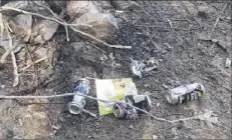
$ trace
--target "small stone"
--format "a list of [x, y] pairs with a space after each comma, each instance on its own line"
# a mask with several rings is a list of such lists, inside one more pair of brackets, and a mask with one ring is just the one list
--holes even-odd
[[60, 128], [60, 126], [52, 125], [52, 128], [56, 130], [59, 130]]
[[75, 51], [79, 52], [78, 51], [85, 46], [85, 43], [83, 42], [74, 42], [69, 45], [72, 46], [75, 50]]
[[160, 103], [157, 103], [156, 106], [159, 107], [160, 105]]
[[217, 43], [219, 41], [216, 39], [212, 39], [212, 42]]
[[149, 87], [149, 84], [145, 84], [142, 86], [146, 87]]
[[225, 66], [226, 68], [230, 68], [231, 64], [231, 60], [232, 59], [228, 58], [226, 60]]
[[170, 88], [166, 85], [164, 84], [163, 84], [162, 86], [166, 89]]
[[229, 16], [225, 18], [228, 20], [231, 20], [231, 17]]
[[115, 59], [115, 56], [114, 58], [113, 53], [110, 53], [109, 56], [110, 59], [113, 60]]
[[129, 127], [130, 129], [134, 129], [133, 125], [130, 125]]
[[163, 62], [163, 59], [158, 59], [159, 62]]
[[57, 30], [59, 26], [59, 24], [53, 21], [47, 20], [43, 20], [39, 21], [37, 24], [36, 23], [33, 27], [31, 32], [30, 43], [40, 44], [44, 44], [46, 41], [50, 40]]
[[93, 138], [95, 137], [90, 135], [88, 136], [86, 137], [88, 138]]
[[2, 85], [0, 86], [3, 90], [4, 89], [6, 85]]
[[152, 135], [153, 140], [154, 139], [157, 139], [159, 137], [155, 135]]
[[41, 76], [42, 75], [46, 74], [47, 71], [43, 69], [43, 70], [40, 71]]
[[148, 91], [146, 91], [145, 90], [144, 95], [151, 95], [152, 93]]
[[182, 85], [181, 84], [181, 82], [179, 81], [175, 81], [175, 85], [178, 86]]
[[107, 56], [103, 54], [100, 58], [101, 61], [107, 60], [109, 58]]

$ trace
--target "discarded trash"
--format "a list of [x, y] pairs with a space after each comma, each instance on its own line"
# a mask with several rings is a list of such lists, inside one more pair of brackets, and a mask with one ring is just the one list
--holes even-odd
[[139, 76], [140, 78], [146, 75], [148, 75], [148, 71], [149, 72], [157, 68], [159, 63], [158, 62], [157, 60], [152, 57], [153, 58], [147, 59], [149, 60], [140, 61], [134, 60], [130, 60], [132, 61], [131, 65], [131, 69], [133, 74]]
[[228, 58], [226, 60], [225, 66], [226, 68], [230, 68], [231, 64], [231, 60], [232, 59]]
[[[115, 117], [119, 118], [120, 119], [137, 119], [138, 117], [138, 113], [143, 113], [139, 111], [138, 111], [134, 108], [126, 104], [120, 103], [115, 103], [114, 108], [114, 113]], [[129, 104], [144, 110], [149, 111], [150, 111], [151, 107], [151, 102], [149, 96], [145, 95], [128, 95], [124, 97], [123, 102], [125, 102]]]
[[[124, 78], [120, 79], [105, 79], [103, 80], [99, 79], [95, 80], [96, 84], [97, 98], [99, 99], [111, 101], [118, 101], [122, 99], [127, 95], [137, 95], [137, 91], [136, 87], [131, 78]], [[113, 113], [113, 107], [115, 103], [115, 102], [110, 103], [106, 103], [98, 101], [99, 115], [101, 116], [107, 114]]]
[[[82, 110], [86, 104], [86, 101], [84, 96], [74, 95], [73, 97], [73, 101], [68, 104], [68, 108], [70, 113], [75, 114], [79, 114], [83, 111]], [[74, 93], [80, 93], [86, 95], [88, 95], [89, 91], [89, 81], [87, 79], [81, 78], [83, 79], [78, 80], [76, 85], [74, 89]]]
[[173, 104], [179, 104], [194, 100], [195, 100], [202, 96], [205, 91], [204, 86], [201, 84], [197, 83], [193, 83], [193, 84], [182, 85], [170, 90], [168, 94], [167, 93], [166, 98], [168, 102], [168, 103]]
[[[116, 103], [113, 108], [114, 109], [114, 113], [115, 117], [119, 118], [120, 119], [133, 119], [133, 120], [138, 118], [138, 114], [136, 109], [129, 106], [129, 105], [121, 103]], [[133, 105], [131, 102], [129, 103], [132, 105]]]

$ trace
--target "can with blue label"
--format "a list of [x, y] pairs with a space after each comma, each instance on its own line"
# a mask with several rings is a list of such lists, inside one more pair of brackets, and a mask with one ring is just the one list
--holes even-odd
[[[82, 111], [86, 104], [86, 97], [78, 95], [74, 95], [73, 98], [72, 103], [71, 101], [68, 105], [68, 109], [70, 113], [74, 114], [78, 114], [82, 113]], [[90, 86], [89, 85], [89, 81], [87, 79], [83, 78], [79, 80], [78, 80], [74, 88], [74, 93], [80, 93], [78, 94], [88, 95], [89, 93]]]

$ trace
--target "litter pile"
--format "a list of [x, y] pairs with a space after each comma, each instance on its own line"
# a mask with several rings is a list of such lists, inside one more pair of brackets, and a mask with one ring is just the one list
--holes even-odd
[[[126, 78], [122, 79], [115, 79], [95, 80], [96, 82], [97, 96], [96, 100], [98, 100], [99, 115], [101, 116], [107, 114], [114, 113], [115, 117], [122, 119], [138, 119], [138, 113], [140, 114], [148, 111], [152, 108], [152, 104], [150, 99], [148, 95], [138, 95], [136, 87], [131, 78]], [[180, 104], [199, 99], [204, 93], [205, 89], [203, 85], [198, 83], [192, 83], [194, 84], [182, 85], [170, 90], [166, 94], [166, 99], [168, 103], [173, 104]], [[89, 88], [89, 81], [83, 78], [78, 81], [74, 89], [74, 93], [78, 93], [78, 95], [74, 95], [72, 101], [68, 105], [69, 112], [73, 114], [80, 114], [84, 111], [85, 112], [84, 108], [86, 104], [86, 97], [88, 97]]]
[[[222, 130], [214, 127], [222, 127], [228, 130], [232, 129], [218, 125], [228, 122], [227, 116], [230, 112], [224, 109], [228, 107], [227, 91], [231, 91], [228, 80], [230, 76], [228, 72], [231, 67], [231, 60], [227, 46], [222, 39], [214, 39], [212, 35], [221, 20], [231, 23], [230, 18], [220, 16], [230, 4], [223, 6], [220, 13], [215, 22], [210, 37], [193, 31], [193, 23], [197, 24], [204, 33], [203, 22], [210, 18], [205, 9], [207, 6], [200, 5], [198, 10], [188, 9], [192, 6], [186, 6], [181, 2], [185, 10], [181, 10], [178, 2], [168, 2], [176, 12], [172, 12], [179, 17], [163, 17], [148, 0], [144, 9], [140, 9], [140, 1], [75, 1], [71, 0], [61, 1], [44, 0], [40, 1], [0, 1], [1, 6], [0, 11], [0, 82], [6, 80], [7, 85], [0, 83], [0, 94], [1, 106], [6, 109], [0, 108], [2, 114], [0, 118], [0, 138], [22, 138], [31, 139], [43, 137], [52, 137], [66, 133], [72, 138], [78, 137], [78, 133], [87, 135], [83, 137], [93, 138], [95, 134], [102, 135], [112, 135], [124, 132], [125, 137], [129, 138], [129, 133], [139, 133], [130, 138], [138, 137], [142, 133], [144, 139], [151, 138], [177, 138], [191, 129], [192, 137], [200, 131], [206, 128], [206, 135], [211, 128], [215, 129], [211, 133]], [[104, 117], [107, 119], [119, 119], [115, 124], [109, 127], [107, 122], [102, 120], [103, 116], [111, 114], [115, 117]], [[194, 100], [201, 101], [203, 96], [207, 103], [198, 108], [198, 104], [186, 104]], [[177, 28], [183, 26], [176, 21], [187, 22], [191, 29]], [[152, 23], [155, 18], [159, 18], [164, 21], [157, 23], [163, 26], [157, 26]], [[62, 98], [60, 103], [55, 104], [51, 98]], [[50, 111], [39, 103], [51, 104]], [[193, 36], [193, 41], [188, 41], [187, 32]], [[198, 14], [200, 20], [194, 18], [188, 19], [194, 14]], [[147, 116], [152, 118], [146, 122], [141, 119]], [[154, 18], [146, 19], [150, 11]], [[130, 124], [128, 122], [138, 123], [137, 128]], [[168, 133], [164, 137], [153, 134]], [[100, 121], [105, 122], [104, 127], [98, 125]], [[120, 123], [125, 124], [125, 128], [121, 129]], [[221, 121], [217, 113], [224, 117]], [[175, 13], [178, 12], [186, 14], [183, 16]], [[12, 74], [5, 78], [4, 73]], [[127, 18], [128, 12], [132, 16]], [[147, 20], [151, 25], [145, 24]], [[219, 92], [220, 96], [213, 94]], [[119, 41], [114, 40], [119, 36]], [[164, 23], [168, 25], [163, 28]], [[71, 87], [75, 81], [75, 86]], [[62, 97], [72, 97], [66, 99]], [[181, 130], [178, 135], [177, 130]], [[168, 30], [172, 31], [169, 35]], [[114, 128], [117, 124], [118, 129]], [[55, 109], [51, 107], [56, 105]]]

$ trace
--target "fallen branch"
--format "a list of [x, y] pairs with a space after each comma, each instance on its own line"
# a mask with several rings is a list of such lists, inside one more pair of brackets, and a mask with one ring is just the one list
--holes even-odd
[[[14, 78], [13, 87], [17, 86], [19, 82], [18, 66], [17, 65], [15, 54], [14, 55], [13, 49], [18, 45], [14, 45], [13, 47], [12, 38], [10, 34], [8, 26], [9, 28], [9, 26], [7, 22], [5, 21], [3, 21], [6, 28], [6, 30], [5, 28], [8, 37], [9, 47], [10, 49], [5, 52], [12, 54], [11, 55], [13, 68]], [[5, 60], [7, 56], [7, 55], [1, 58], [5, 58], [3, 59], [1, 59], [1, 64], [2, 62], [4, 63]], [[3, 62], [2, 60], [3, 60], [4, 60]]]
[[78, 33], [80, 37], [84, 38], [88, 38], [92, 40], [93, 41], [95, 41], [98, 45], [102, 45], [108, 47], [115, 48], [126, 49], [130, 49], [133, 47], [131, 46], [114, 45], [111, 45], [93, 36], [82, 31], [78, 30], [73, 27], [69, 27], [75, 32]]
[[223, 13], [226, 8], [228, 4], [227, 2], [219, 14], [219, 16], [217, 18], [211, 31], [211, 34], [214, 32], [215, 28], [216, 27], [218, 23], [222, 13]]
[[17, 86], [19, 83], [19, 79], [18, 68], [15, 56], [14, 52], [12, 50], [11, 54], [12, 60], [13, 69], [14, 77], [13, 87]]
[[[33, 3], [46, 9], [58, 20], [62, 22], [66, 22], [64, 21], [60, 18], [59, 17], [59, 16], [58, 16], [48, 7], [44, 5], [37, 3], [34, 1], [32, 1]], [[69, 43], [70, 39], [69, 36], [68, 27], [66, 26], [64, 26], [66, 34], [66, 39]], [[63, 17], [63, 13], [61, 13], [60, 16], [62, 17]]]
[[106, 103], [120, 103], [125, 104], [142, 112], [149, 115], [150, 116], [154, 119], [159, 120], [157, 121], [162, 121], [172, 123], [194, 119], [199, 119], [199, 117], [203, 116], [201, 115], [181, 119], [173, 120], [169, 120], [162, 118], [157, 117], [150, 113], [145, 110], [139, 108], [127, 103], [119, 101], [109, 101], [101, 99], [96, 98], [91, 96], [84, 95], [81, 93], [66, 93], [57, 95], [39, 96], [10, 96], [0, 95], [0, 99], [38, 99], [38, 98], [42, 99], [57, 98], [71, 96], [76, 95], [83, 96], [90, 99]]
[[10, 10], [25, 14], [36, 16], [47, 20], [53, 21], [65, 26], [84, 26], [91, 27], [90, 25], [84, 24], [71, 24], [64, 22], [62, 22], [54, 18], [44, 16], [40, 14], [26, 11], [20, 9], [7, 6], [1, 6], [0, 11], [0, 12], [3, 11]]
[[19, 12], [25, 14], [33, 15], [38, 17], [53, 21], [58, 23], [64, 26], [67, 26], [71, 28], [74, 32], [78, 33], [79, 36], [83, 38], [87, 38], [90, 39], [99, 45], [105, 46], [108, 47], [124, 49], [130, 49], [133, 47], [131, 46], [114, 45], [111, 45], [91, 35], [79, 30], [75, 28], [74, 27], [74, 26], [78, 26], [82, 25], [91, 27], [90, 25], [82, 24], [69, 24], [65, 22], [62, 22], [54, 18], [44, 16], [40, 14], [36, 13], [34, 13], [26, 11], [20, 9], [7, 6], [2, 6], [0, 10], [1, 11], [7, 10], [11, 10]]

